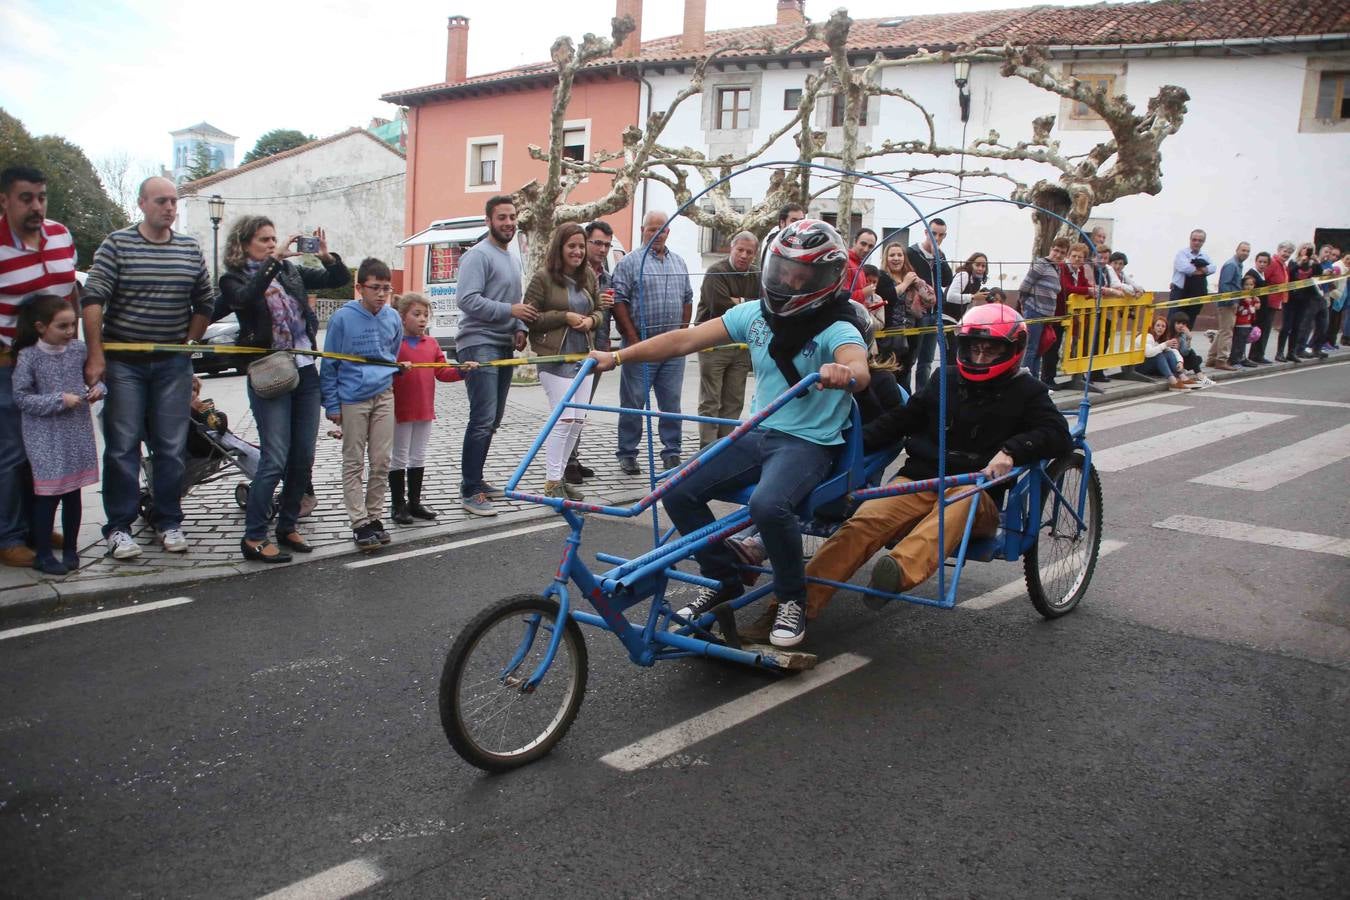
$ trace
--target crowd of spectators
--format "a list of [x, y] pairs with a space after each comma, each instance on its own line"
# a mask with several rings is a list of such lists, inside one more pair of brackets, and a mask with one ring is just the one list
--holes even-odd
[[[195, 343], [213, 318], [238, 317], [241, 345], [268, 351], [250, 365], [247, 395], [259, 437], [257, 472], [249, 488], [239, 549], [247, 559], [278, 563], [312, 550], [298, 524], [313, 502], [312, 470], [322, 414], [341, 436], [343, 499], [356, 548], [373, 551], [393, 540], [383, 521], [404, 524], [438, 515], [422, 500], [436, 383], [464, 382], [469, 412], [460, 452], [459, 499], [465, 513], [494, 517], [502, 491], [483, 475], [512, 385], [512, 368], [498, 364], [530, 346], [549, 403], [558, 403], [588, 351], [613, 349], [615, 357], [647, 338], [720, 320], [748, 301], [760, 302], [765, 242], [747, 230], [732, 237], [726, 258], [708, 267], [696, 296], [686, 261], [667, 246], [668, 214], [652, 209], [641, 221], [642, 244], [610, 268], [613, 229], [604, 221], [562, 225], [551, 235], [541, 270], [524, 274], [515, 248], [517, 210], [509, 196], [493, 196], [485, 206], [488, 234], [459, 260], [457, 367], [412, 367], [446, 360], [427, 330], [431, 304], [418, 293], [394, 298], [391, 267], [376, 258], [359, 263], [354, 298], [331, 316], [322, 348], [310, 291], [347, 285], [351, 272], [321, 230], [282, 237], [265, 216], [243, 216], [228, 230], [222, 275], [214, 285], [197, 242], [174, 229], [178, 197], [171, 180], [148, 178], [138, 192], [142, 221], [105, 237], [80, 290], [70, 231], [46, 217], [46, 177], [34, 168], [12, 167], [0, 175], [5, 241], [0, 253], [0, 553], [2, 562], [60, 575], [80, 565], [73, 544], [80, 517], [80, 487], [102, 479], [106, 555], [126, 560], [142, 553], [132, 525], [143, 514], [166, 552], [187, 552], [181, 501], [193, 379], [189, 355], [151, 347]], [[935, 217], [915, 243], [883, 242], [867, 227], [852, 235], [842, 284], [860, 309], [859, 328], [869, 333], [867, 367], [881, 394], [859, 398], [885, 409], [904, 392], [920, 391], [932, 375], [941, 332], [897, 333], [914, 327], [956, 324], [970, 309], [993, 303], [1017, 307], [1028, 319], [1027, 346], [1020, 363], [1053, 391], [1082, 385], [1055, 380], [1066, 331], [1059, 321], [1072, 294], [1138, 298], [1144, 290], [1127, 271], [1128, 258], [1095, 230], [1089, 243], [1057, 237], [1011, 295], [991, 282], [988, 254], [972, 252], [954, 271], [942, 251], [948, 225]], [[1217, 266], [1198, 228], [1175, 256], [1168, 303], [1140, 330], [1141, 371], [1164, 378], [1172, 391], [1207, 385], [1207, 373], [1325, 357], [1350, 340], [1344, 281], [1245, 296], [1241, 293], [1346, 271], [1350, 264], [1337, 247], [1285, 242], [1253, 256], [1246, 240]], [[699, 354], [699, 448], [727, 435], [743, 412], [752, 354], [741, 347], [721, 346]], [[620, 406], [683, 414], [684, 354], [620, 368]], [[565, 414], [546, 440], [544, 496], [582, 500], [581, 483], [596, 474], [579, 457], [585, 412]], [[638, 475], [643, 416], [624, 414], [613, 453], [623, 474]], [[1216, 326], [1203, 360], [1190, 341], [1213, 274], [1217, 276]], [[663, 415], [655, 428], [663, 469], [684, 462], [680, 421]], [[104, 447], [101, 477], [95, 457], [91, 408], [100, 399]], [[783, 208], [775, 235], [806, 217], [801, 205]], [[581, 399], [593, 397], [601, 375], [596, 373]], [[298, 265], [302, 246], [319, 265]], [[1266, 356], [1272, 333], [1278, 335], [1273, 360]], [[142, 467], [143, 444], [155, 465]], [[52, 529], [59, 508], [64, 535]]]

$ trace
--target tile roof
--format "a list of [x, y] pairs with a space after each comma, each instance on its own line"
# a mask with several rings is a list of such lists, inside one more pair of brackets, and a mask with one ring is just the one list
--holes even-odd
[[202, 189], [243, 173], [292, 157], [296, 156], [325, 145], [331, 144], [353, 135], [361, 134], [398, 156], [402, 158], [406, 155], [396, 147], [360, 127], [352, 127], [342, 132], [301, 145], [233, 168], [221, 170], [203, 178], [181, 184], [179, 188], [179, 195], [196, 195]]
[[[1073, 6], [1043, 5], [1029, 8], [854, 20], [848, 50], [859, 53], [881, 51], [905, 53], [921, 48], [936, 50], [972, 44], [1112, 45], [1350, 33], [1350, 2], [1342, 0], [1154, 0], [1150, 2], [1113, 3]], [[434, 84], [385, 94], [383, 100], [404, 104], [452, 97], [489, 85], [552, 80], [556, 67], [550, 62], [540, 62], [469, 78], [463, 82]], [[802, 35], [801, 24], [768, 25], [709, 32], [706, 36], [706, 51], [728, 46], [785, 48]], [[643, 42], [637, 59], [600, 58], [587, 67], [593, 70], [612, 70], [623, 64], [681, 63], [697, 60], [704, 54], [682, 49], [680, 34]], [[780, 50], [751, 49], [718, 58], [819, 58], [827, 51], [823, 42], [815, 41], [798, 46], [790, 56]]]

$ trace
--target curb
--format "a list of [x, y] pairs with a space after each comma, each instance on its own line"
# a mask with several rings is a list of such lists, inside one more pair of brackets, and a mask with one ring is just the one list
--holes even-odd
[[[342, 558], [377, 558], [378, 554], [366, 554], [350, 546], [339, 545], [323, 548], [284, 564], [253, 563], [244, 561], [204, 565], [200, 568], [166, 569], [143, 575], [131, 574], [64, 583], [53, 581], [7, 590], [0, 594], [0, 623], [37, 617], [63, 611], [76, 605], [98, 603], [133, 590], [184, 586], [218, 579], [256, 574], [260, 572], [295, 569], [313, 563]], [[557, 515], [551, 508], [539, 506], [530, 509], [503, 514], [492, 518], [480, 518], [421, 528], [409, 542], [391, 545], [393, 552], [415, 550], [429, 541], [453, 535], [466, 535], [489, 530], [502, 526], [540, 520]], [[645, 491], [630, 496], [618, 495], [611, 500], [615, 503], [630, 503], [644, 495]]]

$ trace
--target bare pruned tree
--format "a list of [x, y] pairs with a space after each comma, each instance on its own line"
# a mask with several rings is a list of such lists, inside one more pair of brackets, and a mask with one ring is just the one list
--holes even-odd
[[[537, 265], [547, 233], [563, 222], [588, 220], [614, 212], [631, 203], [637, 184], [646, 179], [665, 186], [681, 206], [717, 180], [762, 158], [780, 140], [791, 133], [798, 162], [829, 161], [840, 169], [906, 177], [933, 175], [1000, 180], [1008, 184], [1008, 198], [1045, 208], [1081, 226], [1096, 206], [1137, 193], [1157, 194], [1161, 189], [1161, 142], [1181, 127], [1189, 95], [1179, 86], [1163, 85], [1140, 115], [1127, 99], [1058, 72], [1045, 52], [1037, 47], [965, 48], [934, 53], [923, 51], [895, 60], [878, 53], [867, 65], [850, 66], [847, 43], [853, 20], [840, 8], [826, 22], [805, 24], [801, 37], [782, 52], [812, 41], [824, 42], [828, 54], [820, 69], [806, 75], [796, 111], [757, 146], [740, 155], [710, 158], [701, 149], [663, 145], [661, 137], [678, 106], [702, 92], [708, 67], [722, 57], [753, 49], [772, 54], [773, 47], [723, 46], [695, 61], [687, 83], [662, 110], [652, 112], [646, 122], [623, 131], [621, 150], [603, 151], [581, 161], [563, 157], [564, 120], [578, 73], [591, 62], [609, 55], [634, 29], [630, 18], [614, 18], [610, 39], [587, 34], [578, 47], [566, 36], [554, 42], [551, 57], [559, 73], [553, 96], [548, 147], [529, 146], [531, 157], [548, 165], [544, 181], [533, 180], [517, 191], [521, 229], [533, 237], [528, 265]], [[1066, 155], [1052, 135], [1056, 116], [1033, 118], [1029, 137], [1010, 145], [994, 130], [962, 147], [939, 144], [932, 113], [904, 89], [883, 86], [882, 72], [891, 67], [947, 63], [957, 60], [998, 63], [1003, 77], [1016, 78], [1088, 108], [1104, 122], [1112, 135], [1083, 154]], [[763, 235], [775, 222], [778, 208], [791, 201], [805, 204], [836, 191], [839, 223], [848, 223], [853, 204], [854, 179], [845, 177], [814, 185], [807, 166], [772, 171], [766, 194], [748, 209], [736, 209], [726, 182], [706, 194], [707, 204], [690, 206], [683, 214], [699, 225], [730, 233], [744, 229]], [[922, 117], [924, 134], [873, 146], [859, 143], [862, 115], [871, 96], [890, 96], [911, 105]], [[837, 148], [827, 147], [825, 134], [812, 128], [817, 102], [830, 95], [843, 105], [841, 139]], [[1033, 211], [1033, 252], [1043, 255], [1062, 225], [1057, 219]], [[575, 187], [591, 175], [609, 179], [610, 189], [599, 199], [577, 204], [567, 199]], [[1026, 162], [1050, 167], [1046, 177], [1027, 184], [1020, 176]], [[960, 168], [924, 161], [961, 157]], [[967, 158], [982, 161], [983, 168], [966, 168]]]

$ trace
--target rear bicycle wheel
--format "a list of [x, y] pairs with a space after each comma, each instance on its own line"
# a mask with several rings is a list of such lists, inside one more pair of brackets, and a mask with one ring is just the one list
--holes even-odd
[[[439, 703], [442, 726], [451, 745], [464, 760], [488, 772], [503, 772], [542, 758], [562, 739], [578, 713], [585, 690], [587, 674], [587, 653], [580, 627], [570, 618], [559, 625], [559, 603], [536, 595], [521, 595], [502, 599], [473, 618], [451, 647], [441, 676]], [[524, 686], [544, 657], [556, 628], [564, 629], [557, 653], [545, 677], [531, 690]]]
[[1036, 510], [1036, 541], [1023, 556], [1025, 577], [1030, 599], [1037, 612], [1047, 619], [1058, 618], [1073, 610], [1085, 593], [1096, 565], [1101, 537], [1102, 513], [1102, 490], [1096, 468], [1086, 473], [1087, 483], [1081, 528], [1073, 514], [1085, 477], [1083, 456], [1074, 454], [1055, 460], [1047, 469], [1047, 475], [1057, 488], [1063, 502], [1043, 484], [1040, 509]]

